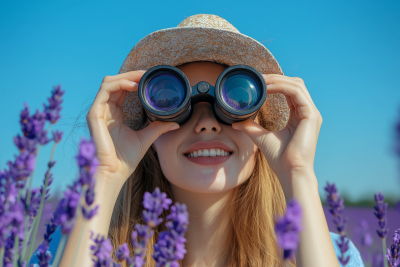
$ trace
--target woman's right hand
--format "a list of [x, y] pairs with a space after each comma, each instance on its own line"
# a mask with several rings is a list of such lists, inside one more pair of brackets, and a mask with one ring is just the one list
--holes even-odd
[[98, 173], [101, 177], [114, 182], [123, 184], [133, 172], [144, 155], [153, 142], [163, 133], [180, 128], [178, 123], [155, 121], [142, 130], [138, 131], [134, 131], [127, 126], [124, 122], [123, 117], [122, 105], [128, 92], [137, 91], [139, 82], [145, 71], [132, 71], [112, 76], [106, 76], [103, 81], [94, 101], [86, 117], [90, 132], [96, 145], [99, 162]]

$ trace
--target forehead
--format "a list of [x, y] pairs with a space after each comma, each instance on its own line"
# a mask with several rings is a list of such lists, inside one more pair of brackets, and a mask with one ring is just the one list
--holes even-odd
[[202, 81], [205, 81], [214, 86], [216, 81], [218, 77], [227, 67], [227, 66], [216, 63], [210, 62], [191, 62], [183, 65], [175, 66], [178, 68], [186, 75], [189, 80], [191, 87]]

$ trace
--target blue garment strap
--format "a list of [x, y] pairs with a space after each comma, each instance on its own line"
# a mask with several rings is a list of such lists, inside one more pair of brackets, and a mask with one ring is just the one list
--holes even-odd
[[[349, 245], [349, 249], [345, 254], [345, 256], [350, 255], [350, 260], [346, 267], [365, 267], [360, 254], [356, 247], [354, 245], [352, 241], [350, 239]], [[61, 229], [61, 227], [58, 227], [52, 236], [52, 241], [51, 241], [49, 246], [49, 250], [53, 257], [52, 258], [50, 262], [51, 265], [55, 255], [62, 236]], [[330, 232], [330, 236], [335, 250], [336, 255], [338, 258], [341, 254], [340, 250], [336, 242], [340, 240], [340, 235]], [[37, 256], [36, 258], [37, 251], [38, 250], [36, 250], [31, 259], [28, 266], [31, 264], [38, 264], [39, 262]], [[339, 263], [341, 267], [343, 267], [340, 263]]]

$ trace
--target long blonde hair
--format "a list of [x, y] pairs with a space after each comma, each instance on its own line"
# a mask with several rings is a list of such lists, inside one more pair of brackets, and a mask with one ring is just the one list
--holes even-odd
[[[255, 266], [283, 266], [282, 259], [283, 251], [277, 246], [274, 228], [275, 224], [275, 215], [281, 215], [285, 212], [286, 202], [279, 180], [271, 169], [259, 149], [255, 156], [255, 167], [249, 179], [234, 189], [232, 202], [230, 208], [232, 231], [230, 235], [229, 245], [225, 250], [229, 260], [228, 266], [242, 267]], [[115, 205], [109, 229], [109, 236], [115, 251], [122, 243], [127, 243], [132, 253], [131, 233], [136, 223], [144, 224], [141, 214], [143, 210], [142, 199], [145, 192], [152, 192], [157, 186], [174, 201], [171, 191], [169, 182], [163, 174], [154, 147], [151, 146], [134, 172], [128, 179], [121, 190]], [[155, 267], [155, 262], [150, 255], [154, 253], [153, 246], [156, 242], [159, 233], [167, 228], [162, 224], [154, 229], [155, 233], [147, 245], [146, 258], [146, 267]], [[261, 108], [258, 114], [259, 124], [266, 129], [265, 111]], [[168, 213], [164, 211], [161, 218], [165, 219]], [[290, 266], [296, 266], [294, 260]]]

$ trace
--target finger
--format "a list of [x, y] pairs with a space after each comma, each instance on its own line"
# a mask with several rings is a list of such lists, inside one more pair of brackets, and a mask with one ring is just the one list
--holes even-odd
[[247, 119], [247, 120], [239, 122], [233, 123], [232, 126], [233, 129], [240, 130], [242, 131], [251, 138], [258, 148], [262, 149], [265, 137], [267, 134], [272, 133], [261, 126], [252, 120], [251, 119]]
[[[122, 106], [124, 102], [126, 97], [127, 91], [123, 91], [121, 95], [116, 102], [116, 105], [122, 108]], [[133, 84], [133, 90], [131, 91], [136, 91], [138, 90], [138, 86], [139, 84], [135, 82], [131, 82], [135, 84]]]
[[[104, 113], [106, 106], [105, 104], [110, 100], [112, 94], [122, 90], [128, 91], [132, 91], [137, 90], [138, 87], [136, 83], [132, 83], [131, 81], [125, 79], [121, 79], [111, 82], [107, 83], [103, 83], [99, 90], [93, 103], [91, 109], [96, 115], [100, 116], [104, 116]], [[111, 100], [116, 103], [121, 98], [122, 92]]]
[[296, 86], [286, 83], [276, 83], [274, 84], [270, 84], [268, 87], [268, 94], [280, 93], [291, 98], [291, 100], [296, 109], [298, 109], [301, 117], [301, 119], [308, 118], [311, 116], [313, 110], [316, 109], [314, 104], [311, 101], [305, 94], [305, 93]]
[[146, 71], [147, 70], [136, 70], [134, 71], [130, 71], [112, 76], [105, 76], [103, 80], [103, 83], [107, 83], [122, 79], [125, 79], [133, 81], [139, 80], [140, 82], [140, 79]]
[[141, 146], [141, 152], [144, 153], [153, 143], [160, 135], [169, 131], [175, 130], [180, 128], [179, 124], [178, 124], [174, 122], [170, 122], [154, 121], [145, 128], [139, 131], [137, 131], [138, 137], [140, 140], [142, 145]]
[[264, 79], [266, 82], [266, 84], [276, 83], [280, 81], [280, 82], [284, 82], [297, 86], [303, 91], [313, 104], [314, 104], [312, 100], [311, 96], [309, 92], [305, 86], [304, 82], [301, 78], [297, 77], [290, 77], [282, 75], [276, 74], [263, 74]]

